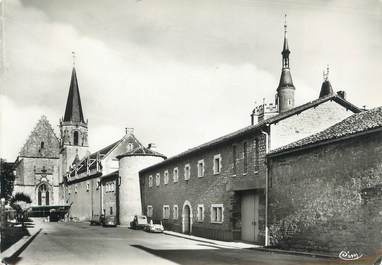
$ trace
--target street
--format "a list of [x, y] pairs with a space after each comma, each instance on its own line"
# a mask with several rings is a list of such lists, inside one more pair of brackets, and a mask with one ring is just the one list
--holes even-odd
[[86, 264], [102, 265], [107, 264], [180, 264], [184, 265], [209, 264], [309, 264], [366, 264], [357, 262], [353, 263], [302, 256], [283, 254], [279, 254], [251, 249], [237, 249], [227, 248], [214, 244], [201, 242], [163, 234], [152, 234], [141, 231], [132, 230], [125, 227], [109, 228], [98, 226], [91, 226], [86, 223], [42, 223], [42, 230], [32, 242], [18, 257], [8, 260], [9, 264], [27, 265]]

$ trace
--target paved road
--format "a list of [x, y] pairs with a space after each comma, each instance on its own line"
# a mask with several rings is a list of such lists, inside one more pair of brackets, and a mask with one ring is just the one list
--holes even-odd
[[90, 226], [84, 223], [45, 223], [41, 232], [34, 240], [18, 257], [11, 261], [11, 264], [24, 265], [53, 265], [62, 264], [69, 265], [76, 264], [97, 265], [148, 264], [174, 264], [189, 265], [204, 264], [208, 265], [223, 264], [249, 264], [253, 265], [260, 264], [284, 265], [289, 264], [346, 264], [338, 261], [311, 258], [310, 257], [271, 253], [248, 249], [230, 249], [217, 245], [161, 234], [152, 234], [141, 231], [135, 231], [124, 227], [110, 228], [105, 228], [98, 226]]

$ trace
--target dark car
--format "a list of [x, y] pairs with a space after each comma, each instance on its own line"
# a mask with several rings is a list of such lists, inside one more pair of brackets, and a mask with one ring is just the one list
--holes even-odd
[[91, 219], [90, 221], [90, 225], [103, 225], [104, 223], [104, 215], [94, 214]]
[[104, 226], [116, 227], [117, 225], [117, 220], [116, 216], [110, 215], [111, 216], [106, 216], [104, 220], [103, 225]]
[[130, 228], [135, 229], [144, 229], [148, 224], [147, 217], [143, 215], [135, 215], [133, 221], [130, 222]]

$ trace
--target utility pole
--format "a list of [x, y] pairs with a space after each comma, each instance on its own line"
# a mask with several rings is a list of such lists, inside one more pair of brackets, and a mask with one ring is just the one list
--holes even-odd
[[5, 20], [6, 4], [6, 0], [0, 0], [1, 11], [0, 16], [0, 24], [1, 22], [0, 29], [0, 37], [1, 45], [0, 50], [1, 48], [0, 54], [1, 58], [0, 59], [0, 73], [1, 75], [5, 74], [6, 68], [6, 61], [5, 42]]

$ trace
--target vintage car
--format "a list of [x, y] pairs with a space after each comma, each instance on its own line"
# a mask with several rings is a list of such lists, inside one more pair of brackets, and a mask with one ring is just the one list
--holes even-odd
[[103, 226], [105, 226], [116, 227], [117, 225], [117, 220], [116, 216], [112, 215], [108, 215], [110, 216], [106, 216], [104, 219]]
[[144, 229], [147, 225], [148, 227], [147, 217], [143, 215], [135, 215], [133, 221], [130, 222], [130, 228], [133, 229]]
[[148, 225], [143, 229], [147, 232], [158, 233], [162, 233], [164, 232], [164, 228], [162, 222], [160, 221], [155, 221], [155, 223], [152, 219], [149, 224], [150, 225]]
[[103, 225], [104, 223], [104, 215], [94, 214], [91, 219], [90, 221], [90, 225]]

